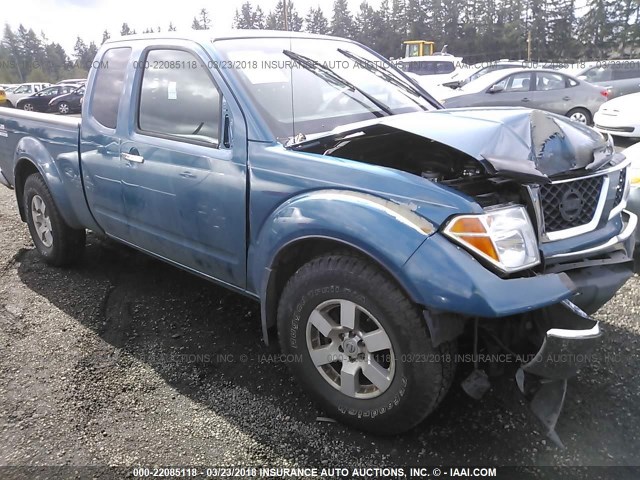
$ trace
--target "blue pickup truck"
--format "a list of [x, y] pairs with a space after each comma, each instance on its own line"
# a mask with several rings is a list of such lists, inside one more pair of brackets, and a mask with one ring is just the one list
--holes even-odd
[[[108, 41], [100, 49], [88, 79], [81, 119], [0, 109], [0, 182], [15, 191], [19, 214], [27, 224], [38, 252], [52, 265], [63, 266], [81, 258], [87, 230], [102, 234], [259, 301], [265, 342], [274, 330], [298, 380], [327, 413], [362, 430], [392, 434], [414, 427], [438, 406], [452, 384], [461, 337], [476, 351], [529, 352], [514, 369], [518, 385], [551, 434], [563, 401], [567, 382], [601, 337], [600, 325], [589, 316], [609, 300], [631, 275], [637, 217], [624, 209], [628, 193], [627, 160], [615, 152], [611, 140], [585, 126], [550, 113], [518, 108], [444, 109], [425, 90], [383, 58], [359, 43], [337, 38], [285, 32], [236, 31], [222, 36], [200, 31], [187, 36], [145, 35]], [[483, 363], [477, 363], [464, 388], [473, 395], [486, 388]]]

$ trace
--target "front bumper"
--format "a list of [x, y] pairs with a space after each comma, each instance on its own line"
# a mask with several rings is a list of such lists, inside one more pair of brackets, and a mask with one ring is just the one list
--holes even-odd
[[622, 229], [601, 244], [577, 251], [556, 253], [545, 257], [545, 268], [543, 273], [534, 276], [517, 278], [501, 278], [483, 266], [469, 253], [438, 234], [430, 236], [403, 266], [402, 275], [409, 280], [404, 284], [415, 302], [432, 310], [456, 313], [469, 317], [502, 317], [534, 311], [569, 299], [588, 313], [592, 313], [608, 301], [633, 273], [633, 256], [637, 216], [630, 212], [622, 211]]
[[[632, 186], [629, 193], [627, 200], [627, 210], [637, 216], [640, 216], [640, 188]], [[636, 242], [640, 240], [636, 234]]]
[[565, 273], [574, 285], [576, 293], [570, 300], [587, 313], [593, 313], [612, 298], [615, 294], [634, 273], [633, 257], [636, 240], [636, 229], [639, 218], [633, 213], [625, 210], [621, 212], [622, 226], [620, 233], [601, 244], [577, 251], [554, 254], [545, 258], [546, 265], [544, 273]]
[[630, 137], [628, 138], [640, 137], [640, 126], [632, 125], [630, 121], [629, 125], [619, 121], [619, 124], [613, 125], [602, 124], [598, 123], [598, 119], [596, 116], [594, 127], [594, 129], [601, 133], [605, 134], [609, 134], [622, 137]]
[[601, 336], [601, 332], [598, 321], [591, 318], [583, 311], [570, 301], [564, 301], [559, 304], [547, 308], [544, 316], [540, 323], [546, 331], [540, 349], [530, 361], [521, 367], [524, 372], [533, 375], [546, 379], [557, 380], [569, 378], [575, 375], [581, 366], [589, 360], [591, 352], [595, 350]]

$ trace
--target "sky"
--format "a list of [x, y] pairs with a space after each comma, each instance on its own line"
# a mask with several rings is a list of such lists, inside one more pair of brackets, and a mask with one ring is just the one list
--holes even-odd
[[[50, 41], [58, 42], [64, 47], [68, 54], [72, 54], [77, 35], [87, 43], [94, 41], [100, 46], [103, 31], [107, 29], [113, 38], [118, 36], [123, 22], [127, 22], [131, 28], [140, 33], [151, 26], [155, 31], [159, 25], [164, 32], [172, 21], [178, 31], [190, 30], [193, 18], [203, 7], [207, 9], [213, 22], [213, 28], [227, 29], [231, 27], [235, 12], [245, 0], [17, 0], [11, 2], [4, 0], [0, 11], [0, 26], [7, 23], [15, 30], [21, 22], [27, 28], [33, 28], [36, 33], [44, 31]], [[326, 16], [330, 18], [333, 0], [292, 0], [299, 14], [304, 17], [310, 8], [320, 6]], [[265, 13], [274, 9], [278, 0], [254, 0], [250, 2], [255, 6], [260, 6]], [[356, 12], [362, 0], [348, 0], [351, 11]], [[379, 0], [369, 0], [369, 4], [377, 9]]]

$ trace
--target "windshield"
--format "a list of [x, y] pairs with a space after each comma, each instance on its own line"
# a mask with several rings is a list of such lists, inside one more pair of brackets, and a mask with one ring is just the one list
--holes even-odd
[[273, 133], [282, 143], [301, 134], [305, 136], [329, 131], [344, 124], [373, 119], [385, 115], [436, 109], [433, 105], [386, 60], [353, 43], [338, 40], [273, 38], [258, 39], [238, 39], [217, 41], [216, 45], [225, 61], [220, 67], [229, 66], [227, 73], [236, 76], [267, 123]]

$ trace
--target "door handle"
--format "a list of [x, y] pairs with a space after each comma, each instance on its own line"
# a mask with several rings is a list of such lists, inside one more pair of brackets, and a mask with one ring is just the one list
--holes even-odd
[[127, 161], [137, 163], [143, 163], [144, 161], [144, 157], [142, 157], [142, 156], [124, 152], [122, 152], [121, 155], [121, 159]]
[[521, 100], [523, 102], [529, 102], [530, 100], [526, 97]]
[[196, 178], [196, 175], [193, 174], [189, 171], [184, 171], [179, 174], [179, 175], [184, 178]]
[[565, 101], [569, 101], [571, 98], [568, 96], [564, 96], [566, 97], [563, 97], [564, 102]]

